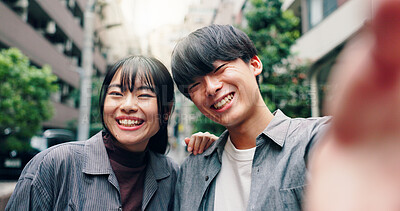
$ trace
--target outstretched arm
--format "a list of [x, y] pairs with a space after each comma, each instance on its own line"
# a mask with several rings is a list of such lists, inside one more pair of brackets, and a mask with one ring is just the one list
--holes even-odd
[[310, 163], [310, 185], [306, 194], [306, 210], [400, 210], [400, 0], [376, 0], [374, 15], [371, 21], [356, 39], [349, 43], [333, 71], [332, 82], [338, 86], [338, 90], [334, 90], [332, 97], [325, 105], [327, 110], [333, 117], [332, 126], [312, 155]]

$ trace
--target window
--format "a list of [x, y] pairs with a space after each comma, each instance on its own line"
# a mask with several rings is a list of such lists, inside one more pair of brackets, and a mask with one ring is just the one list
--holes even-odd
[[317, 25], [318, 24], [325, 18], [338, 8], [338, 3], [339, 1], [339, 5], [344, 1], [342, 0], [307, 0], [308, 11], [309, 29], [310, 29]]

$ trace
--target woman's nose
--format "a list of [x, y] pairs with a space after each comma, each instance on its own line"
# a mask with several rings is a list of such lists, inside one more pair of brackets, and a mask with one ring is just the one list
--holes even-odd
[[122, 110], [127, 113], [134, 112], [136, 112], [138, 109], [138, 103], [136, 97], [132, 96], [134, 95], [130, 95], [128, 96], [127, 96], [121, 106], [121, 110]]

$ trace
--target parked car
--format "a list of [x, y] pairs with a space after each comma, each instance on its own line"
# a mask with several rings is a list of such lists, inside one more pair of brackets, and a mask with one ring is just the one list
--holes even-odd
[[[26, 140], [29, 142], [29, 147], [21, 149], [12, 148], [0, 150], [0, 179], [14, 179], [18, 178], [26, 164], [38, 153], [54, 145], [75, 140], [75, 136], [73, 132], [63, 129], [46, 129], [41, 135], [32, 137], [30, 140]], [[6, 136], [3, 135], [3, 140]]]

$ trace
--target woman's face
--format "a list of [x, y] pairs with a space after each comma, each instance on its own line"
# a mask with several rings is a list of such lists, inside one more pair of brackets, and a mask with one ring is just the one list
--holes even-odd
[[121, 147], [130, 151], [144, 151], [148, 143], [150, 138], [156, 134], [160, 128], [159, 125], [158, 109], [157, 104], [157, 97], [153, 89], [144, 83], [140, 74], [138, 73], [136, 77], [133, 92], [127, 89], [122, 92], [120, 80], [121, 78], [121, 72], [119, 69], [114, 76], [108, 88], [105, 99], [104, 106], [104, 122], [108, 129], [118, 142], [117, 144]]

